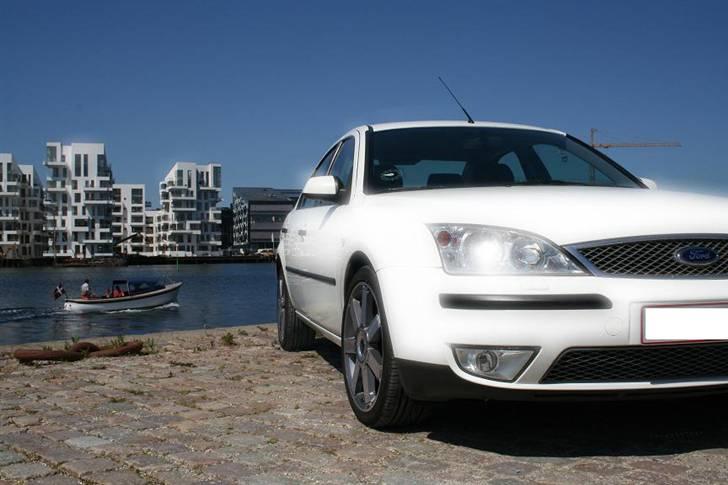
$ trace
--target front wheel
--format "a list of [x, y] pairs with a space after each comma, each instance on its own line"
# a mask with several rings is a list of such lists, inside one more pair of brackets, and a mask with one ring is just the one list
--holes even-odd
[[401, 383], [397, 363], [394, 358], [386, 320], [381, 303], [381, 295], [374, 271], [368, 267], [364, 267], [355, 274], [348, 286], [348, 296], [343, 320], [342, 337], [342, 356], [347, 396], [351, 406], [359, 421], [368, 426], [375, 428], [410, 425], [422, 421], [428, 414], [429, 407], [424, 403], [412, 400], [404, 391]]
[[282, 349], [289, 351], [294, 351], [307, 350], [312, 348], [315, 341], [315, 332], [309, 327], [296, 315], [295, 310], [291, 302], [284, 275], [280, 272], [278, 276], [277, 287], [277, 319], [278, 341]]

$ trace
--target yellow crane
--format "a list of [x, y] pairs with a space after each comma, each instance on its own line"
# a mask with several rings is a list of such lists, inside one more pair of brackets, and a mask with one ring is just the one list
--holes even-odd
[[595, 128], [590, 128], [590, 145], [594, 148], [601, 148], [605, 149], [612, 148], [658, 148], [681, 147], [681, 143], [672, 141], [668, 142], [646, 142], [638, 143], [634, 142], [622, 143], [597, 143], [596, 138], [596, 133], [599, 131]]

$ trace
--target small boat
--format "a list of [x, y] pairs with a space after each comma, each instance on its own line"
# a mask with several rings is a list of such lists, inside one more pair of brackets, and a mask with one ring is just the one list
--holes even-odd
[[73, 312], [99, 312], [151, 308], [165, 305], [176, 301], [181, 282], [160, 282], [152, 280], [113, 280], [112, 288], [119, 291], [120, 296], [81, 298], [66, 298], [64, 309]]

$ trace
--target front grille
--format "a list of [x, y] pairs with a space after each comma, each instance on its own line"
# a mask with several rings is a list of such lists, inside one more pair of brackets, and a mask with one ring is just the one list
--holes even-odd
[[728, 377], [728, 344], [675, 345], [654, 347], [638, 346], [599, 348], [578, 348], [570, 349], [561, 354], [542, 379], [542, 383], [612, 382], [621, 381], [658, 381], [684, 379], [707, 379]]
[[[728, 276], [728, 239], [658, 239], [656, 240], [626, 241], [587, 247], [581, 246], [576, 249], [580, 256], [601, 274], [626, 277], [630, 276], [645, 277], [675, 277]], [[676, 252], [683, 248], [698, 246], [711, 249], [719, 255], [719, 259], [715, 263], [705, 266], [695, 266], [679, 262], [675, 257]]]

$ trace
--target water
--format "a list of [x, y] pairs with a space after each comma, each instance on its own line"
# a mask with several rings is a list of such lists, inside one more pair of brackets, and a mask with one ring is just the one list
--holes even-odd
[[[232, 326], [269, 322], [275, 320], [275, 267], [270, 263], [245, 264], [179, 265], [179, 272], [174, 265], [93, 268], [0, 268], [0, 345], [53, 340], [69, 340], [73, 337], [118, 336], [154, 332]], [[52, 291], [61, 280], [69, 296], [78, 297], [83, 279], [89, 278], [93, 292], [100, 295], [110, 286], [112, 279], [167, 276], [183, 283], [177, 303], [154, 309], [85, 314], [71, 313], [63, 311], [63, 297], [54, 302]]]

